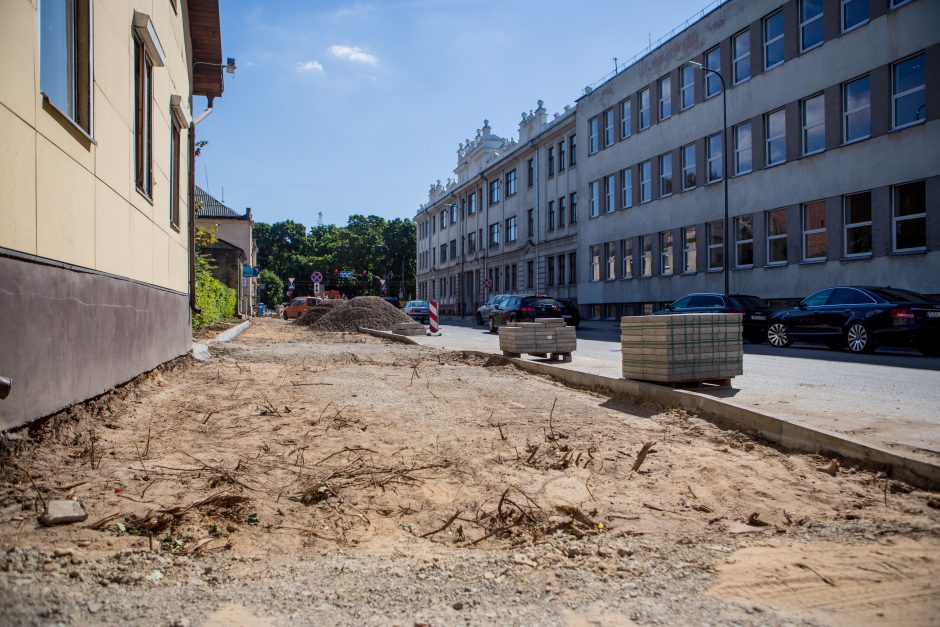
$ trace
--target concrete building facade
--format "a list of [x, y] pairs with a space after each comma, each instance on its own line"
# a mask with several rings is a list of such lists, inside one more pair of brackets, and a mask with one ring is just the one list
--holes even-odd
[[0, 152], [0, 375], [13, 378], [12, 394], [0, 403], [0, 429], [16, 426], [93, 396], [190, 350], [191, 256], [192, 96], [222, 96], [220, 29], [217, 0], [133, 0], [128, 2], [7, 0], [0, 4]]
[[[940, 28], [940, 3], [923, 0], [870, 0], [863, 2], [780, 0], [729, 0], [581, 97], [572, 113], [577, 167], [566, 170], [567, 184], [577, 199], [577, 232], [571, 235], [577, 298], [583, 314], [596, 320], [647, 312], [692, 291], [722, 291], [726, 262], [731, 292], [754, 294], [784, 305], [832, 284], [890, 285], [940, 295]], [[540, 172], [538, 207], [547, 220], [560, 196], [546, 168]], [[538, 291], [550, 293], [546, 259], [530, 250], [519, 263], [535, 260], [543, 272]], [[728, 172], [729, 216], [726, 251], [723, 190], [725, 165]], [[723, 134], [722, 99], [727, 95], [728, 129]], [[545, 251], [552, 233], [542, 229], [538, 246]]]

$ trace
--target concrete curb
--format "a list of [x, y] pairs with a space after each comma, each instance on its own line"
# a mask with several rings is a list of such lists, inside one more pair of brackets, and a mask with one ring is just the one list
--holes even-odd
[[194, 358], [202, 362], [206, 362], [211, 360], [211, 355], [208, 350], [209, 345], [214, 343], [231, 341], [247, 330], [251, 323], [250, 318], [224, 331], [214, 338], [203, 342], [199, 342], [193, 341], [191, 351]]
[[360, 327], [357, 331], [374, 336], [411, 345], [420, 345], [412, 339], [410, 337], [389, 332], [372, 329], [364, 327]]

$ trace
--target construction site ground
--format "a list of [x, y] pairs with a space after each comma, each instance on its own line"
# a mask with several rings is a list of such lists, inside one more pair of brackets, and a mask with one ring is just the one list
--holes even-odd
[[[694, 624], [783, 625], [936, 624], [940, 599], [940, 497], [836, 460], [785, 451], [681, 411], [578, 391], [518, 370], [504, 360], [392, 343], [357, 333], [325, 333], [266, 318], [232, 341], [213, 344], [208, 364], [186, 358], [5, 440], [0, 463], [0, 610], [3, 624], [292, 625], [442, 625], [465, 624], [570, 625]], [[36, 521], [44, 500], [80, 499], [89, 515], [82, 523], [45, 528]]]

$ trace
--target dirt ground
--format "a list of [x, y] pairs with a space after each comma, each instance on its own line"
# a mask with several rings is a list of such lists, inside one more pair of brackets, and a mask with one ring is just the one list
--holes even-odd
[[[0, 609], [4, 624], [211, 625], [353, 624], [440, 625], [458, 624], [581, 625], [684, 624], [794, 625], [934, 624], [940, 607], [940, 514], [938, 496], [851, 466], [837, 467], [819, 456], [789, 453], [683, 412], [580, 391], [517, 370], [503, 360], [390, 343], [360, 334], [319, 334], [307, 328], [266, 318], [232, 342], [212, 345], [213, 362], [201, 363], [186, 359], [8, 441], [0, 462]], [[43, 499], [75, 497], [90, 515], [84, 523], [48, 528], [35, 521]]]

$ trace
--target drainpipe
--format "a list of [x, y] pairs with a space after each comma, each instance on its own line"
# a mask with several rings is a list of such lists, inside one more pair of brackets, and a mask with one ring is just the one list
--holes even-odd
[[540, 233], [540, 218], [541, 214], [540, 195], [539, 160], [540, 153], [537, 144], [534, 140], [530, 140], [528, 144], [534, 151], [534, 173], [536, 194], [535, 213], [535, 232], [533, 237], [534, 241], [535, 255], [535, 283], [536, 287], [535, 294], [542, 294], [539, 269], [540, 265], [539, 251]]
[[[488, 271], [488, 258], [490, 253], [489, 248], [490, 245], [488, 241], [489, 237], [489, 212], [490, 204], [489, 197], [488, 182], [485, 175], [482, 172], [479, 176], [483, 184], [481, 195], [481, 203], [486, 199], [486, 207], [484, 221], [484, 240], [487, 244], [483, 258], [483, 277], [488, 278], [487, 269]], [[483, 301], [486, 302], [488, 299], [488, 292], [492, 286], [485, 288]]]

